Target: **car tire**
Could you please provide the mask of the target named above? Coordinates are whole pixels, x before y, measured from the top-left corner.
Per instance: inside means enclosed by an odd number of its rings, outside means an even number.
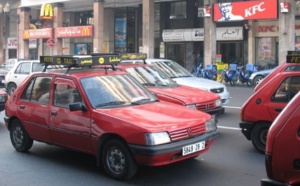
[[[256,86],[257,86],[264,77],[260,75],[258,76],[256,76],[253,80],[253,85]]]
[[[132,155],[125,144],[123,142],[114,139],[107,142],[104,146],[102,153],[102,163],[105,170],[108,175],[113,178],[119,180],[127,180],[131,178],[136,174],[138,166]]]
[[[20,120],[16,119],[14,119],[10,127],[10,137],[13,147],[19,152],[26,152],[31,148],[33,144],[33,140],[31,139],[26,131],[23,126]]]
[[[260,152],[261,153],[265,153],[265,149],[267,136],[268,131],[270,127],[270,124],[264,123],[257,123],[254,127],[251,133],[251,139],[252,143],[256,150]]]
[[[12,83],[10,83],[7,88],[7,91],[10,96],[13,92],[14,92],[17,87],[16,84]]]

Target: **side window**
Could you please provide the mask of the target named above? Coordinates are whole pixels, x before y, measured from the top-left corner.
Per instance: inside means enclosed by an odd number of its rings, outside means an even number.
[[[28,62],[24,63],[20,63],[17,68],[15,72],[17,74],[29,74],[30,72],[30,67],[32,65]]]
[[[32,78],[30,82],[30,84],[29,82],[26,88],[21,95],[20,99],[30,101],[32,92],[32,90],[35,80],[35,78]]]
[[[54,106],[60,107],[69,108],[69,104],[75,103],[78,102],[82,102],[82,99],[79,93],[77,88],[74,87],[69,85],[65,82],[56,82],[54,86]]]
[[[296,77],[298,76],[294,77],[289,77],[284,80],[278,87],[271,99],[272,102],[281,102],[286,103],[290,101],[298,92],[300,89],[300,77]]]
[[[32,101],[37,102],[43,104],[48,104],[49,102],[50,87],[52,79],[51,77],[37,77],[33,87],[33,89],[32,93],[31,98]]]
[[[32,66],[32,72],[38,72],[43,71],[44,67],[41,63],[38,63],[34,62]]]

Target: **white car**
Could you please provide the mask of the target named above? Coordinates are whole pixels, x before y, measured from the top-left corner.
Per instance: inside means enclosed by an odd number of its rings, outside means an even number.
[[[28,75],[34,72],[42,71],[44,68],[44,66],[37,60],[25,60],[14,64],[14,65],[8,72],[5,76],[5,86],[9,95],[11,95],[20,84],[26,79]]]
[[[223,105],[228,103],[230,98],[230,94],[227,89],[227,87],[223,84],[215,81],[197,77],[194,76],[183,67],[178,64],[177,62],[167,59],[147,59],[144,61],[148,64],[153,64],[160,68],[160,69],[168,74],[170,78],[171,78],[179,84],[196,88],[209,91],[218,94],[220,97]],[[143,62],[143,60],[139,60],[135,61],[131,60],[123,60],[122,63],[128,63]]]

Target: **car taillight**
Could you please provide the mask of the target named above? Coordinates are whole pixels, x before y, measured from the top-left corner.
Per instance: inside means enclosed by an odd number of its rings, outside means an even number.
[[[265,156],[265,165],[268,178],[272,178],[273,177],[272,166],[272,154],[270,154],[266,153]]]

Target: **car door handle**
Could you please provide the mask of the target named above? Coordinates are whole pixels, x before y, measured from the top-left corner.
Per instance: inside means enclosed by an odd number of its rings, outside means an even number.
[[[57,112],[55,111],[51,111],[51,115],[54,116],[58,115],[57,114]]]
[[[25,110],[25,105],[20,105],[19,108],[23,110],[24,108]]]
[[[277,112],[280,112],[284,109],[282,108],[275,108],[273,109]]]

